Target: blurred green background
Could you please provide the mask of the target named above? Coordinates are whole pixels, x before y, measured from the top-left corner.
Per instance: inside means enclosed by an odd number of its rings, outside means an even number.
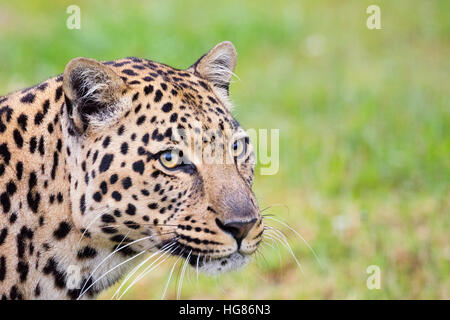
[[[242,271],[213,278],[201,275],[197,281],[194,270],[187,270],[181,298],[258,299],[359,299],[450,298],[450,80],[450,1],[305,1],[92,1],[10,1],[0,0],[0,95],[35,84],[62,72],[66,63],[73,57],[83,56],[103,60],[132,56],[144,57],[180,68],[187,67],[218,42],[228,39],[235,44],[239,57],[236,73],[239,77],[231,86],[232,98],[236,105],[235,115],[246,128],[280,128],[280,171],[274,176],[261,176],[258,169],[254,188],[261,208],[272,206],[266,211],[285,221],[301,234],[316,252],[322,266],[303,242],[285,227],[270,220],[265,222],[281,229],[287,235],[295,254],[303,265],[302,274],[287,250],[268,241],[255,261]],[[129,299],[160,299],[173,262],[172,260],[143,279],[123,297]],[[381,30],[368,30],[366,7],[375,3],[381,7]],[[81,30],[66,29],[67,6],[73,4],[81,7]],[[371,265],[379,266],[381,273],[381,289],[368,290],[366,268]],[[180,269],[176,269],[167,294],[167,298],[175,298]],[[115,290],[108,290],[100,298],[109,299]]]

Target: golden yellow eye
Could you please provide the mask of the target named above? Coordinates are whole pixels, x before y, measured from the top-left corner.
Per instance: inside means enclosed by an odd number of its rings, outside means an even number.
[[[162,165],[168,169],[173,169],[178,166],[181,162],[181,158],[178,150],[169,150],[167,151],[166,151],[161,154],[159,159]]]
[[[238,158],[246,154],[246,142],[245,138],[240,138],[242,139],[235,140],[233,144],[231,146],[231,152],[232,156]]]

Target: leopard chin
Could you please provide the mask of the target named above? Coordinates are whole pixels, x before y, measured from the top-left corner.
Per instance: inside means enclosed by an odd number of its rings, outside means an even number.
[[[250,261],[250,256],[236,252],[226,257],[224,257],[200,262],[198,265],[198,270],[205,274],[214,276],[219,275],[224,273],[238,270],[246,266]],[[197,267],[196,258],[190,261],[192,266],[195,268]]]

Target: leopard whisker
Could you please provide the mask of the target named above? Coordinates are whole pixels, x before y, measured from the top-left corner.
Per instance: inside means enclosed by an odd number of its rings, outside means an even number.
[[[109,258],[117,252],[121,250],[127,246],[121,247],[120,246],[127,237],[129,233],[129,231],[127,234],[121,241],[117,246],[117,248],[100,262],[94,269],[84,283],[82,289],[81,287],[80,293],[77,299],[77,300],[82,296],[83,290],[88,282],[99,267]],[[145,239],[147,237],[142,238],[135,241],[140,241]],[[133,243],[129,244],[128,245],[128,246],[132,244]]]
[[[127,282],[141,267],[143,265],[157,254],[161,252],[161,250],[165,250],[165,249],[169,248],[175,244],[175,242],[171,242],[162,247],[162,248],[151,255],[134,268],[126,277],[122,282],[121,284],[114,294],[111,298],[112,299],[117,296],[118,298],[121,289]]]
[[[88,282],[93,276],[99,267],[115,254],[119,251],[138,242],[148,239],[150,239],[154,237],[153,235],[144,237],[141,238],[133,241],[122,246],[121,245],[127,237],[129,233],[129,231],[127,234],[118,245],[116,249],[103,259],[94,269],[86,280],[80,292],[78,299],[94,284],[100,280],[103,276],[102,276],[95,281],[90,287],[83,292],[84,287],[85,287]],[[156,245],[151,247],[144,250],[143,252],[147,251],[155,247],[156,247]],[[117,266],[111,269],[106,273],[104,275],[108,274],[109,272],[114,270]],[[175,233],[173,232],[170,232],[166,233],[160,235],[165,235]]]
[[[103,274],[96,280],[87,288],[82,292],[80,294],[77,300],[81,298],[87,291],[99,281],[103,278],[108,274],[117,268],[126,263],[132,260],[145,253],[146,251],[147,250],[143,250],[137,254],[113,267]]]
[[[167,251],[163,251],[163,253],[155,260],[148,266],[142,271],[140,275],[136,277],[133,281],[124,291],[118,298],[119,301],[133,285],[151,271],[152,271],[169,258],[171,253],[175,251],[175,249],[174,249],[169,252]],[[157,262],[163,257],[166,255],[169,255],[161,261],[152,268],[153,265]]]
[[[322,269],[324,268],[324,267],[315,251],[313,249],[300,233],[298,232],[286,223],[280,220],[273,217],[266,217],[269,219],[277,222],[288,228],[288,229],[299,237],[305,244],[313,254],[317,262]]]
[[[199,260],[201,255],[200,253],[197,257],[196,266],[196,274],[197,286],[198,288],[199,280]]]
[[[180,300],[181,292],[181,290],[183,282],[184,276],[189,259],[192,252],[192,250],[191,250],[188,255],[186,259],[185,260],[182,271],[178,287],[177,294],[177,300]]]
[[[175,268],[178,262],[181,258],[182,256],[180,255],[176,260],[174,264],[171,269],[168,279],[166,283],[164,291],[162,295],[161,300],[163,300],[167,291],[169,284]],[[176,249],[179,247],[177,246],[178,247],[174,249]],[[184,250],[183,248],[183,250],[182,253]]]
[[[293,258],[302,273],[304,273],[303,269],[300,263],[294,253],[291,247],[283,234],[281,235],[285,238],[284,239],[275,233],[276,234],[270,234],[267,232],[266,231],[266,236],[270,237],[268,238],[272,237],[276,240],[277,240],[286,248]],[[278,231],[276,230],[269,230],[269,232],[272,231]]]

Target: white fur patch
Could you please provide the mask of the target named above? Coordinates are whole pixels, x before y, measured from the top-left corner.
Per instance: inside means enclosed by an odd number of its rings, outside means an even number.
[[[199,267],[199,271],[209,275],[216,275],[231,271],[234,271],[244,267],[249,263],[250,257],[236,252],[227,257],[212,260],[206,262]]]

